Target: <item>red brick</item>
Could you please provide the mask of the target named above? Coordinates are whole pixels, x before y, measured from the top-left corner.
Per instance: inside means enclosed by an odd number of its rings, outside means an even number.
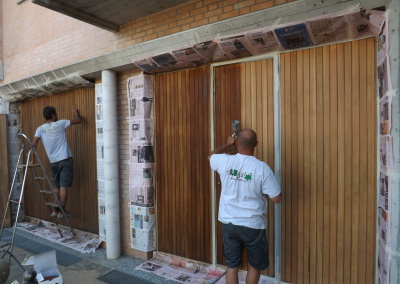
[[[209,20],[209,23],[213,23],[218,21],[218,16],[213,16],[215,17],[211,17],[207,20]]]
[[[219,9],[215,9],[215,10],[204,13],[204,18],[207,18],[212,17],[216,15],[222,14],[223,12],[223,8],[217,8]]]
[[[207,7],[204,7],[190,11],[190,16],[194,16],[195,15],[204,13],[208,11]]]
[[[194,18],[195,17],[188,17],[190,18],[186,18],[178,21],[177,24],[180,25],[189,24],[193,22]]]
[[[239,14],[238,10],[234,10],[234,11],[228,13],[222,14],[218,16],[218,20],[222,20],[232,18],[238,16]]]
[[[185,12],[189,12],[194,9],[194,5],[189,5],[184,7],[183,7],[177,10],[177,14],[181,14]]]
[[[228,5],[230,6],[225,6],[223,9],[223,11],[224,13],[229,12],[233,10],[233,5]]]
[[[245,7],[247,7],[251,5],[254,5],[255,4],[255,0],[249,0],[245,1],[242,1],[238,3],[234,4],[234,9],[241,9]]]
[[[166,35],[168,35],[176,33],[181,31],[182,30],[181,27],[175,27],[177,28],[169,29],[166,31]]]
[[[189,30],[190,29],[190,25],[189,24],[186,24],[181,26],[182,27],[182,31],[185,30]]]
[[[201,26],[208,24],[208,19],[204,19],[199,21],[198,21],[191,23],[190,22],[190,27],[193,28]]]
[[[194,21],[198,21],[203,19],[203,15],[201,13],[200,15],[196,15],[194,19],[196,20]]]
[[[251,10],[252,12],[261,10],[269,8],[273,6],[274,4],[272,0],[270,1],[269,1],[262,3],[256,4],[252,6],[251,5]]]
[[[243,8],[239,10],[239,14],[242,15],[247,14],[251,12],[250,7],[247,7]]]
[[[157,37],[162,37],[166,35],[165,29],[164,31],[161,31],[157,33]]]

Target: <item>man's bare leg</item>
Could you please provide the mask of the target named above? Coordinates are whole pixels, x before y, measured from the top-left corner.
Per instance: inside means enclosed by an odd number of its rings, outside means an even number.
[[[60,200],[60,188],[54,188],[54,191],[56,195],[58,200]],[[53,212],[58,212],[59,210],[59,208],[57,207],[53,209]],[[55,199],[55,203],[58,204],[56,200]]]
[[[67,188],[63,187],[61,187],[60,190],[59,199],[62,207],[65,208],[68,196]]]
[[[52,212],[51,217],[57,217],[59,212],[60,212],[60,208],[57,207],[59,206],[52,208]],[[60,190],[59,188],[53,188],[56,196],[59,201],[59,196]],[[58,204],[56,198],[54,201],[55,204]]]
[[[250,265],[249,264],[249,268],[246,277],[246,284],[257,284],[259,282],[261,271],[254,268]]]
[[[238,269],[240,268],[228,268],[226,274],[226,283],[229,284],[238,284]]]
[[[63,187],[60,187],[59,200],[62,207],[62,210],[59,210],[57,217],[59,219],[63,219],[67,217],[68,215],[68,213],[66,213],[65,208],[67,200],[68,195],[67,188]]]

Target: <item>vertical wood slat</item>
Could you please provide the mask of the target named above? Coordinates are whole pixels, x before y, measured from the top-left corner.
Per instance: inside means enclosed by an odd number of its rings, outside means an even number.
[[[376,221],[375,210],[371,210],[371,208],[376,208],[376,182],[375,178],[376,172],[376,156],[368,150],[368,155],[367,162],[368,166],[367,179],[367,223],[366,225],[367,231],[366,235],[367,237],[366,244],[375,244],[375,235]],[[377,109],[375,106],[375,98],[376,88],[372,88],[369,86],[366,91],[367,95],[367,138],[368,144],[367,149],[377,149],[376,140],[376,129],[370,126],[375,125],[375,120]],[[366,78],[376,78],[376,70],[375,61],[371,60],[367,61],[366,72]],[[375,39],[371,38],[367,40],[367,58],[372,58],[376,56],[375,43]],[[366,262],[366,279],[375,279],[375,263],[370,261]],[[367,246],[366,255],[375,255],[375,246]]]
[[[8,164],[9,159],[8,157],[7,134],[7,114],[0,114],[0,159],[1,163],[0,170],[0,181],[1,179],[0,186],[0,220],[2,221],[4,217],[5,212],[5,220],[4,227],[11,227],[11,219],[10,208],[6,213],[5,211],[6,203],[8,200],[10,189],[11,184],[8,183],[9,177],[9,173]],[[11,177],[14,173],[13,171],[10,175]],[[11,207],[11,204],[8,204],[9,208]]]
[[[337,45],[337,69],[342,71],[337,73],[337,94],[338,98],[337,102],[338,130],[337,134],[338,150],[338,155],[337,160],[338,164],[337,185],[338,189],[337,196],[338,213],[337,218],[337,250],[336,267],[337,279],[344,279],[344,264],[342,260],[345,254],[345,248],[344,244],[346,236],[344,232],[346,220],[345,211],[345,167],[343,166],[345,163],[345,118],[345,93],[344,89],[345,83],[345,76],[344,67],[346,63],[344,59],[344,45]]]
[[[310,158],[309,162],[310,180],[310,198],[309,196],[310,204],[310,249],[308,264],[309,262],[309,268],[305,267],[305,270],[309,270],[310,284],[316,284],[317,265],[317,251],[316,247],[317,241],[317,177],[316,173],[317,171],[317,153],[316,148],[317,140],[316,142],[317,132],[317,122],[315,118],[317,115],[317,95],[316,76],[317,72],[316,63],[316,49],[310,49],[309,60],[309,86],[310,90],[309,94],[310,110],[308,118],[310,127],[309,137],[310,141]]]
[[[97,176],[96,163],[96,146],[95,105],[94,101],[95,99],[94,89],[90,88],[65,93],[21,103],[21,119],[22,125],[21,132],[25,133],[32,141],[37,127],[45,123],[42,113],[43,108],[48,105],[55,106],[59,119],[72,119],[72,109],[77,108],[85,121],[81,124],[72,126],[66,129],[68,142],[72,152],[74,161],[74,178],[72,187],[68,189],[69,192],[67,205],[67,209],[73,216],[70,220],[73,227],[82,230],[94,233],[98,233],[98,209]],[[44,200],[39,192],[39,188],[31,173],[28,173],[28,177],[26,182],[25,201],[25,213],[30,216],[45,220],[52,221],[47,206],[44,205]],[[43,144],[40,142],[37,150],[40,158],[45,167],[47,175],[51,180],[50,168],[47,156],[44,151]]]
[[[283,249],[283,280],[292,283],[374,283],[374,267],[375,247],[369,244],[375,243],[375,211],[366,209],[376,207],[376,143],[374,138],[376,134],[375,73],[375,53],[374,38],[359,41],[327,46],[313,49],[281,54],[282,135],[282,153],[283,221],[286,225],[282,227]],[[295,256],[298,261],[295,265],[291,259]],[[296,201],[299,206],[293,206]]]
[[[329,277],[330,281],[337,282],[336,274],[337,275],[336,259],[337,253],[337,224],[338,206],[337,202],[338,198],[338,141],[338,92],[337,94],[338,85],[337,76],[338,78],[337,65],[337,45],[331,45],[329,48],[329,72],[330,76],[329,83],[329,90],[330,94],[329,98],[330,112],[330,137],[331,137],[330,141],[331,161],[330,159],[331,167],[330,175],[331,183],[330,197],[331,211],[332,211],[329,217],[330,228],[329,249]]]
[[[158,250],[164,252],[200,261],[211,262],[211,223],[210,214],[211,210],[210,181],[210,171],[207,159],[210,147],[209,126],[209,70],[206,66],[202,68],[179,71],[155,76],[156,136],[156,166],[158,229]]]
[[[359,41],[359,68],[360,72],[359,78],[360,82],[359,88],[359,102],[360,114],[359,123],[360,133],[359,137],[360,141],[359,147],[360,155],[359,164],[360,162],[360,182],[359,189],[360,187],[359,209],[359,220],[360,226],[358,243],[360,244],[358,251],[359,267],[359,272],[357,278],[359,283],[366,283],[366,261],[365,257],[366,251],[366,247],[372,245],[366,243],[367,209],[366,205],[367,195],[363,191],[367,192],[367,176],[366,176],[368,168],[367,163],[368,152],[367,129],[367,85],[361,83],[367,81],[366,62],[363,58],[366,58],[367,46],[367,41]]]

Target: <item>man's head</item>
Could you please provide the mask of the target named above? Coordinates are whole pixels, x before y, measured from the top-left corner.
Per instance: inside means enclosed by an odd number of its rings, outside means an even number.
[[[53,120],[51,119],[55,118],[56,121],[57,119],[57,114],[55,108],[52,106],[48,106],[44,107],[43,111],[43,115],[46,121],[47,120]],[[54,117],[53,116],[54,114]]]
[[[242,150],[249,150],[254,151],[254,147],[256,147],[258,143],[257,136],[256,132],[254,130],[250,129],[244,129],[240,131],[237,138],[237,144],[239,152],[242,152]]]

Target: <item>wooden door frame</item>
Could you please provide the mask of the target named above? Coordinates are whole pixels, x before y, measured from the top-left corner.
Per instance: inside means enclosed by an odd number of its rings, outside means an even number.
[[[274,167],[273,171],[279,183],[281,186],[281,114],[280,110],[281,106],[280,93],[280,76],[279,72],[280,60],[280,52],[274,52],[274,53],[235,60],[216,63],[210,65],[210,115],[211,129],[210,138],[211,152],[215,147],[214,125],[215,119],[215,88],[214,71],[216,67],[238,63],[249,62],[269,59],[273,59],[274,81]],[[279,203],[274,205],[275,239],[274,237],[275,278],[272,278],[279,281],[281,280],[281,250],[281,225],[282,221],[281,208],[281,203]],[[211,215],[212,219],[212,264],[217,266],[217,219],[216,210],[217,202],[216,198],[215,175],[211,174],[211,193],[212,211]],[[264,277],[271,278],[266,276]]]

